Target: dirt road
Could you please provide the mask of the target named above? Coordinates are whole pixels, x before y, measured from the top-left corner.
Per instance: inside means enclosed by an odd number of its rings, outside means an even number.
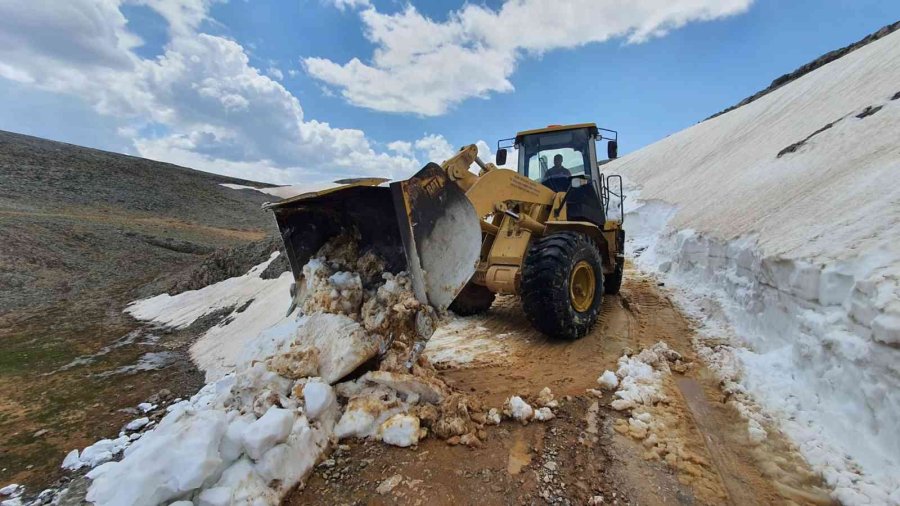
[[[694,332],[689,321],[676,309],[656,281],[629,270],[621,295],[605,298],[601,321],[591,334],[576,342],[551,342],[530,329],[515,299],[502,297],[486,315],[453,321],[434,337],[427,352],[442,369],[441,374],[458,389],[480,396],[488,405],[499,406],[509,395],[535,395],[544,387],[550,387],[561,403],[556,420],[524,426],[510,421],[490,430],[483,448],[452,446],[431,437],[414,449],[393,448],[376,442],[359,441],[340,446],[329,460],[320,465],[305,487],[288,498],[285,504],[586,504],[590,501],[617,504],[831,504],[819,480],[773,427],[764,443],[752,443],[747,437],[747,423],[728,403],[712,374],[700,363],[690,345]],[[665,387],[669,402],[660,407],[670,439],[682,445],[684,458],[662,460],[648,453],[641,443],[615,430],[616,422],[628,417],[610,408],[611,396],[586,393],[587,388],[597,388],[596,377],[606,369],[615,370],[617,358],[661,341],[682,355],[689,368],[666,379]]]

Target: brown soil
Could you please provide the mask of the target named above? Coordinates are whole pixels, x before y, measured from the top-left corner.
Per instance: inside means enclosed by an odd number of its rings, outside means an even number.
[[[211,253],[257,241],[272,231],[272,217],[260,209],[261,203],[272,198],[257,191],[237,191],[220,186],[224,183],[256,184],[160,163],[0,131],[0,393],[0,486],[20,482],[33,495],[63,476],[59,466],[67,452],[117,434],[124,423],[139,416],[133,406],[164,389],[177,398],[192,395],[203,383],[203,376],[189,361],[185,350],[202,325],[188,332],[163,332],[141,325],[121,312],[130,301],[165,291],[178,282],[192,286],[191,280],[218,281],[219,271],[193,275],[196,268],[207,263]],[[150,352],[167,358],[159,370],[134,370],[134,366]]]
[[[534,396],[547,385],[562,402],[553,421],[526,425],[508,422],[490,430],[483,448],[455,447],[429,437],[414,449],[393,448],[376,442],[356,441],[339,449],[309,478],[307,486],[286,499],[285,504],[509,504],[536,503],[583,504],[599,495],[608,504],[831,504],[819,480],[775,429],[768,426],[769,440],[758,446],[748,441],[745,421],[729,406],[712,373],[699,363],[690,345],[694,330],[654,280],[628,270],[621,296],[605,298],[601,322],[589,336],[574,342],[550,342],[530,329],[514,297],[502,297],[485,316],[469,318],[473,334],[504,335],[505,356],[489,365],[450,367],[440,374],[456,388],[480,396],[488,405],[499,406],[510,395]],[[616,361],[624,352],[635,351],[663,340],[693,365],[682,373],[674,373],[665,383],[670,402],[655,407],[666,421],[668,435],[680,441],[691,457],[670,462],[648,457],[641,443],[614,431],[614,424],[628,415],[609,409],[610,394],[598,397],[584,390],[597,387],[596,377],[606,369],[616,370]]]

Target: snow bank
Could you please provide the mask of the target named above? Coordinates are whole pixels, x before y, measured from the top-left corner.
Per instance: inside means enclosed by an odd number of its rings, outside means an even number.
[[[609,165],[634,183],[625,224],[630,236],[629,247],[639,267],[659,272],[669,287],[674,286],[684,307],[703,322],[702,336],[730,340],[733,351],[699,345],[699,350],[736,392],[748,393],[779,419],[781,427],[798,445],[804,456],[835,490],[834,497],[846,504],[900,504],[900,241],[900,187],[896,183],[900,162],[897,135],[900,125],[900,55],[900,31],[872,43],[749,104],[671,136]]]

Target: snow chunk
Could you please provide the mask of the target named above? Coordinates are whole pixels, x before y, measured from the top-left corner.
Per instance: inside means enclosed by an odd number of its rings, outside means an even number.
[[[228,506],[231,504],[232,492],[228,487],[213,487],[202,491],[198,497],[198,506]]]
[[[311,315],[298,330],[290,351],[299,353],[306,352],[312,348],[316,350],[315,354],[318,362],[318,374],[322,379],[331,384],[335,383],[374,356],[378,350],[377,342],[363,329],[359,323],[344,315],[319,313]]]
[[[767,433],[764,429],[759,422],[753,419],[748,419],[748,435],[751,441],[755,443],[760,443],[767,438]]]
[[[157,407],[157,405],[146,402],[137,405],[137,407],[141,412],[146,413],[150,411],[151,411]]]
[[[558,401],[555,400],[553,395],[549,387],[544,387],[539,393],[536,402],[540,407],[555,408],[558,406]]]
[[[598,377],[597,382],[600,386],[602,390],[612,391],[615,390],[619,383],[618,379],[615,373],[606,369],[600,377]]]
[[[303,387],[303,394],[307,416],[312,420],[316,420],[322,415],[326,413],[335,411],[337,408],[337,401],[336,396],[331,386],[327,383],[316,381],[309,381]]]
[[[113,440],[109,439],[103,439],[84,449],[79,455],[76,449],[69,453],[63,463],[63,467],[67,469],[74,470],[84,467],[92,468],[113,459],[114,456],[129,446],[131,442],[129,437],[123,436]]]
[[[14,483],[0,488],[0,496],[13,497],[18,497],[24,493],[24,486]]]
[[[252,459],[259,459],[262,455],[276,444],[284,441],[290,433],[294,420],[294,414],[289,410],[271,406],[263,416],[246,427],[243,432],[242,439],[245,451]]]
[[[259,475],[268,482],[278,482],[278,491],[285,492],[295,487],[312,469],[317,461],[324,452],[330,442],[330,430],[312,427],[305,416],[300,416],[293,425],[291,433],[286,442],[275,446],[262,457],[257,464],[256,469]]]
[[[486,421],[491,424],[495,425],[499,425],[501,422],[501,415],[499,411],[495,408],[491,408],[486,416]]]
[[[535,411],[534,416],[534,420],[539,421],[548,421],[556,417],[549,407],[542,407]]]
[[[370,389],[349,399],[346,409],[334,430],[339,440],[350,437],[372,437],[377,435],[377,431],[381,424],[395,414],[407,411],[407,405],[399,400],[393,392],[382,387],[375,389]]]
[[[220,454],[224,461],[230,462],[239,458],[243,452],[243,433],[257,418],[251,413],[236,416],[229,422],[219,448]]]
[[[150,421],[148,417],[143,417],[130,421],[125,427],[126,430],[131,431],[136,431],[142,428],[147,425]]]
[[[256,471],[252,462],[247,458],[242,458],[224,470],[220,479],[215,483],[215,487],[221,487],[231,491],[231,504],[264,505],[278,504],[278,498],[273,490],[269,488],[266,482]]]
[[[79,456],[79,452],[76,448],[66,455],[61,465],[63,469],[73,470],[77,470],[83,465],[80,460]]]
[[[521,422],[526,423],[533,418],[534,414],[533,408],[519,396],[513,396],[507,400],[507,406],[509,414],[512,418]]]
[[[414,445],[418,442],[420,435],[420,425],[418,417],[404,414],[396,414],[383,423],[379,429],[380,436],[383,442],[392,445],[402,447],[408,447]]]
[[[619,368],[616,374],[622,379],[615,394],[616,399],[610,404],[612,408],[620,411],[631,409],[643,405],[652,405],[665,398],[662,385],[662,374],[669,371],[668,361],[680,359],[680,355],[673,351],[663,342],[659,342],[633,357],[624,356],[619,359]],[[654,369],[655,365],[659,370]]]
[[[147,433],[130,447],[123,461],[106,463],[87,474],[93,481],[87,494],[87,500],[97,504],[115,505],[122,504],[151,506],[180,497],[204,484],[219,468],[222,463],[218,448],[226,427],[226,417],[223,412],[214,410],[191,412],[185,410],[171,412],[156,429]]]
[[[362,376],[362,380],[385,386],[401,394],[410,402],[422,401],[433,404],[440,404],[448,393],[445,384],[432,378],[410,374],[384,371],[371,371]]]

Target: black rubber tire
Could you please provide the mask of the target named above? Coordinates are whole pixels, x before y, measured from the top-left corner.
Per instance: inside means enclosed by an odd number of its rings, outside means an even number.
[[[604,290],[607,295],[615,295],[619,293],[623,281],[624,271],[624,231],[620,230],[618,234],[618,252],[621,258],[616,261],[614,272],[604,279]]]
[[[468,283],[460,292],[449,307],[451,311],[460,316],[469,316],[483,313],[489,310],[495,299],[495,294],[485,287],[472,283]]]
[[[521,279],[521,295],[524,311],[531,324],[539,331],[553,338],[574,340],[585,336],[596,322],[602,302],[603,288],[602,259],[594,243],[584,235],[574,232],[560,232],[540,239],[533,243],[525,259]],[[574,308],[570,299],[569,281],[573,267],[582,260],[586,260],[594,272],[595,282],[594,299],[586,311],[580,312]]]

